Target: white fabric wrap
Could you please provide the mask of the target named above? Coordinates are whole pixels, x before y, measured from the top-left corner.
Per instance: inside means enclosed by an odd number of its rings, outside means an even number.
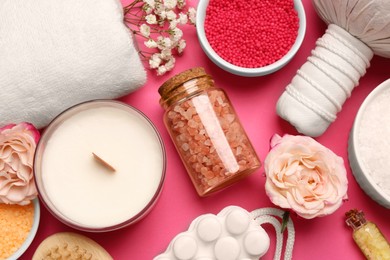
[[[313,0],[313,4],[319,16],[328,24],[335,24],[341,27],[370,47],[374,52],[377,55],[390,58],[390,0]]]
[[[300,133],[314,137],[321,135],[336,118],[336,114],[340,111],[345,101],[350,95],[354,87],[358,85],[360,77],[364,76],[373,56],[373,52],[369,47],[340,27],[334,24],[330,24],[324,35],[317,40],[315,49],[312,51],[311,55],[298,71],[277,102],[277,113],[284,119],[291,123]]]
[[[7,124],[25,121],[32,123],[38,128],[44,127],[58,114],[69,107],[78,103],[94,99],[109,99],[121,97],[141,87],[146,82],[146,73],[140,60],[131,35],[124,24],[122,7],[119,0],[0,0],[0,127]]]
[[[308,61],[304,64],[280,98],[277,105],[277,113],[296,127],[299,132],[313,137],[321,135],[336,118],[336,113],[340,111],[344,102],[365,72],[374,53],[384,57],[390,58],[390,0],[313,0],[313,4],[318,14],[329,26],[327,32],[317,43],[316,47]]]

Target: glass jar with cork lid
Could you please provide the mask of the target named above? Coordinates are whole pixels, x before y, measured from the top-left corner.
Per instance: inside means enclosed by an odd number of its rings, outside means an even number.
[[[185,71],[173,77],[164,83],[158,90],[161,96],[160,103],[165,110],[164,119],[165,125],[197,192],[201,196],[207,196],[232,184],[259,169],[262,165],[231,103],[224,90],[216,87],[211,76],[207,74],[203,68],[194,68]]]

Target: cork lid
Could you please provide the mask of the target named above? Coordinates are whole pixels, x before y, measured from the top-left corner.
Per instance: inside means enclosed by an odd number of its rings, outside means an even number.
[[[352,209],[345,213],[346,221],[347,225],[353,228],[353,229],[357,229],[359,228],[366,223],[366,220],[364,216],[364,212],[360,211],[356,209]]]
[[[187,70],[186,70],[176,75],[168,80],[162,84],[158,90],[159,93],[162,98],[167,97],[172,90],[179,85],[183,84],[183,83],[192,79],[200,77],[205,76],[207,75],[203,67],[197,67]]]

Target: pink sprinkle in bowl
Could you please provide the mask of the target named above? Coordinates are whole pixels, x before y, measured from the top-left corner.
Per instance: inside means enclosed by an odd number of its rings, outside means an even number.
[[[202,48],[208,57],[218,66],[226,71],[236,75],[248,77],[252,77],[263,76],[275,72],[285,66],[295,55],[299,49],[303,41],[305,35],[306,29],[306,18],[304,8],[301,0],[294,0],[294,7],[297,12],[299,20],[299,25],[297,37],[295,42],[286,54],[282,58],[271,64],[261,67],[255,68],[251,68],[241,67],[228,62],[219,56],[215,50],[211,46],[206,36],[205,30],[205,26],[206,11],[210,0],[200,0],[197,7],[196,24],[196,28],[199,41]]]

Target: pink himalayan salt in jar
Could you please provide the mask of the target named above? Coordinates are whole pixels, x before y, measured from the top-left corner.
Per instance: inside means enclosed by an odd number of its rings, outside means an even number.
[[[200,196],[207,196],[232,184],[260,168],[261,163],[237,116],[232,104],[223,90],[215,87],[213,79],[205,73],[204,68],[195,68],[183,72],[166,81],[158,90],[161,96],[160,104],[166,111],[164,115],[164,122],[174,144],[197,191]]]

